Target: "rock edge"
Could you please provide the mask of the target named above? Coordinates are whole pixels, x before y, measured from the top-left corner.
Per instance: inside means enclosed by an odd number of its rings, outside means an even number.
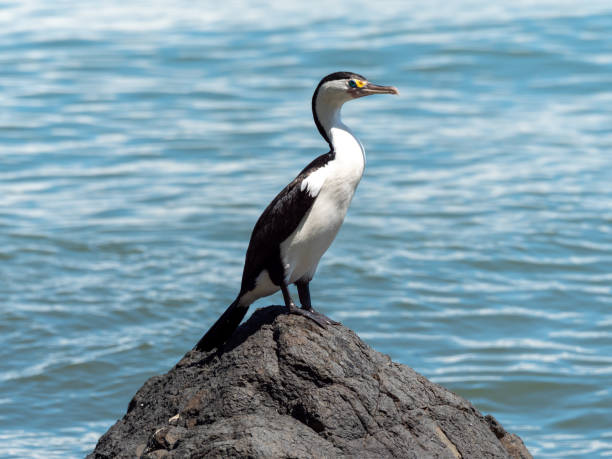
[[[519,436],[509,433],[490,415],[485,417],[463,398],[430,381],[407,366],[395,363],[360,340],[355,333],[341,325],[322,328],[301,316],[285,315],[281,307],[271,306],[256,311],[248,321],[240,327],[221,351],[204,352],[190,351],[167,374],[150,378],[129,403],[127,413],[101,437],[89,459],[117,458],[250,457],[304,457],[498,458],[532,458]]]

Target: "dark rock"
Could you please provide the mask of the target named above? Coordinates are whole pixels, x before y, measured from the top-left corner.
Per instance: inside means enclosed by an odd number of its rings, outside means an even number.
[[[367,346],[350,330],[342,326],[329,326],[326,330],[300,316],[283,314],[280,306],[257,310],[220,351],[204,352],[191,351],[167,374],[149,379],[130,402],[127,414],[102,436],[90,458],[170,458],[223,456],[256,457],[298,457],[505,458],[532,458],[520,438],[508,432],[491,416],[484,417],[468,401],[428,380],[407,366],[398,364]]]

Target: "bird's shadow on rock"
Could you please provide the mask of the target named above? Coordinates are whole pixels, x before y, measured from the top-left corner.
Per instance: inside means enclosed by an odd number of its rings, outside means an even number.
[[[273,305],[262,308],[259,308],[253,313],[251,317],[236,330],[232,336],[218,351],[221,353],[229,352],[240,345],[265,325],[271,325],[279,315],[284,315],[288,312],[285,306]]]
[[[183,360],[188,359],[190,364],[205,365],[226,353],[231,351],[242,344],[252,335],[264,326],[272,324],[278,316],[286,314],[286,307],[278,305],[273,305],[262,308],[258,308],[246,322],[239,326],[228,341],[220,347],[205,353],[204,357],[201,352],[196,350],[195,348],[188,353]],[[196,352],[199,358],[194,358]]]

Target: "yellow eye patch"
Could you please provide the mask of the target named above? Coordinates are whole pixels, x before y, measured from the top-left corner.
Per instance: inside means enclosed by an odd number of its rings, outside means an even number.
[[[352,88],[361,88],[365,86],[365,82],[361,80],[357,79],[351,79],[349,82],[349,86]]]

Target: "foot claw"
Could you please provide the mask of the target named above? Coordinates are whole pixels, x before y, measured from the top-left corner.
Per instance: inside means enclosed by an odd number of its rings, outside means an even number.
[[[340,323],[332,320],[323,314],[318,312],[311,308],[310,309],[302,308],[296,308],[295,305],[292,309],[291,307],[288,312],[291,314],[301,315],[308,318],[312,320],[323,328],[325,328],[329,325],[339,325]]]

